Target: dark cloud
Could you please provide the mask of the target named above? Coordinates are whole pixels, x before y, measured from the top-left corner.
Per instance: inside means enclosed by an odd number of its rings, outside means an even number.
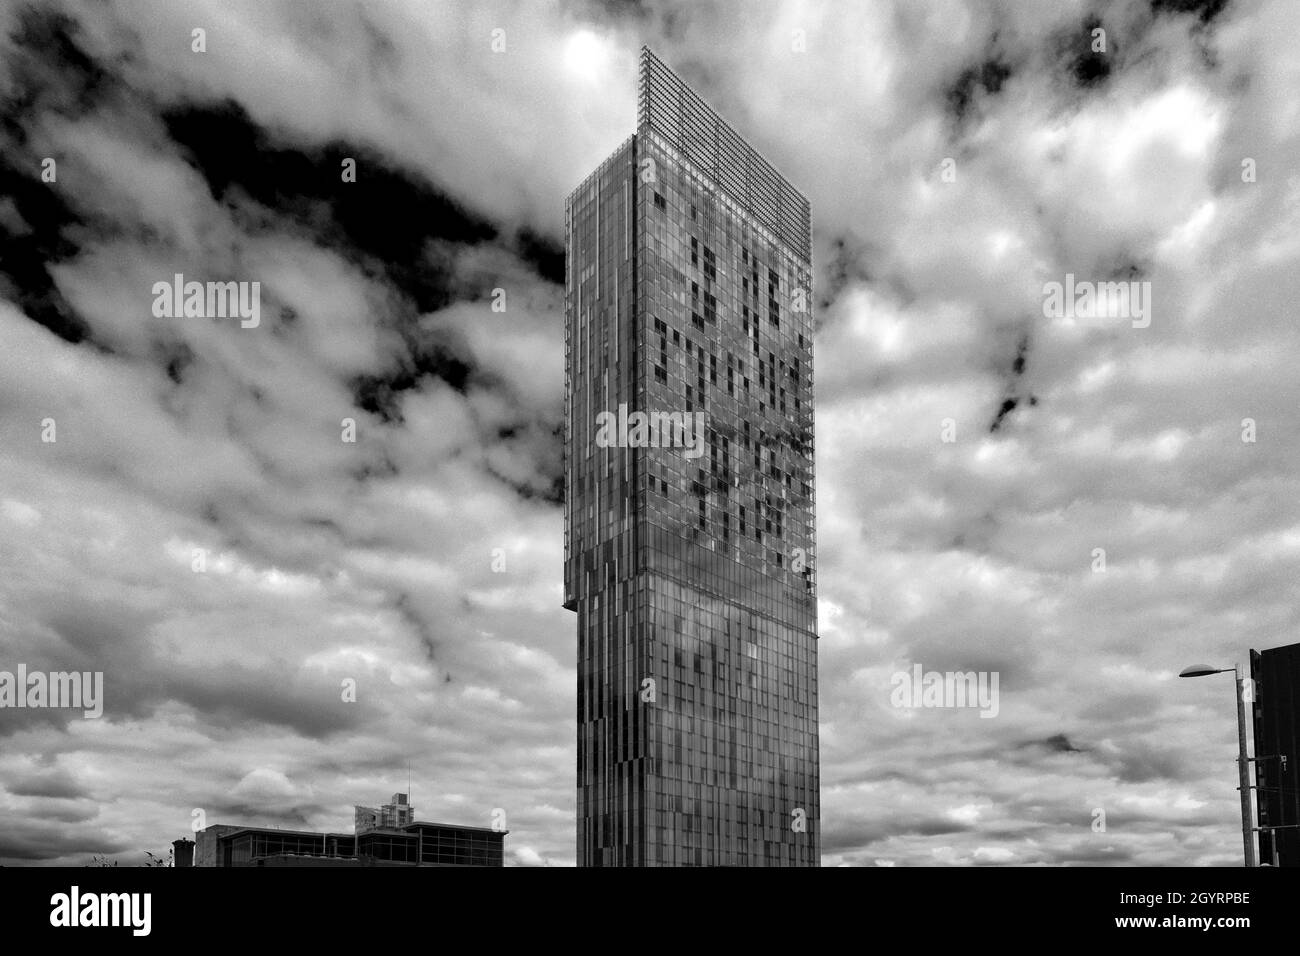
[[[26,773],[5,783],[5,790],[12,795],[56,799],[77,799],[90,796],[90,792],[82,785],[64,768],[56,768],[51,770]]]
[[[844,824],[822,835],[822,853],[837,853],[848,850],[871,846],[887,839],[912,836],[929,838],[949,836],[969,832],[972,827],[948,820],[933,818],[914,818],[883,820],[867,825]]]
[[[79,244],[76,236],[87,224],[67,197],[70,190],[66,157],[31,149],[29,126],[44,115],[78,115],[92,109],[112,88],[111,76],[81,45],[77,24],[70,16],[24,4],[6,41],[7,82],[0,85],[0,124],[4,148],[0,150],[0,179],[7,202],[22,221],[21,229],[0,218],[0,293],[18,303],[29,317],[68,342],[79,343],[91,336],[87,322],[66,300],[51,277],[50,266],[75,257]],[[54,160],[55,182],[44,182],[45,160]]]
[[[437,242],[472,243],[494,239],[496,230],[420,179],[393,167],[371,150],[354,145],[334,142],[317,146],[279,142],[271,131],[257,125],[239,104],[228,101],[221,104],[172,107],[162,114],[168,132],[204,176],[215,200],[226,200],[240,193],[297,224],[317,241],[383,275],[423,313],[446,306],[452,301],[452,273],[438,257],[427,255],[430,245]],[[344,164],[349,159],[356,163],[356,182],[344,182]]]
[[[1067,33],[1061,40],[1062,54],[1069,66],[1070,73],[1076,85],[1088,89],[1099,87],[1110,77],[1113,62],[1119,51],[1118,38],[1112,35],[1113,31],[1107,31],[1101,19],[1093,15],[1085,20],[1078,33]],[[1094,35],[1094,30],[1102,30],[1105,38],[1104,49],[1094,49],[1098,44]]]
[[[1057,734],[1040,741],[1031,741],[1021,746],[1030,747],[1041,747],[1051,752],[1064,753],[1084,753],[1087,749],[1077,747],[1071,742],[1066,734]]]
[[[830,243],[830,256],[823,268],[825,275],[821,303],[822,307],[829,306],[850,283],[865,283],[871,281],[872,277],[866,262],[869,253],[861,238],[851,234],[834,237]]]
[[[1107,757],[1107,763],[1120,780],[1129,783],[1144,783],[1163,780],[1182,782],[1195,779],[1195,774],[1190,768],[1184,755],[1172,747],[1151,745],[1141,741],[1131,741],[1122,746],[1121,752]]]
[[[409,349],[394,357],[394,366],[380,373],[359,376],[350,383],[354,401],[362,410],[378,416],[385,422],[398,423],[402,421],[401,404],[404,393],[419,389],[426,378],[440,379],[459,391],[464,391],[468,385],[472,374],[471,366],[457,357],[448,346],[422,342],[412,337],[408,344]]]
[[[537,233],[530,229],[522,229],[516,237],[516,248],[523,262],[535,269],[543,278],[551,282],[562,285],[565,281],[565,250],[562,244],[547,236]]]
[[[1201,24],[1207,24],[1220,16],[1229,5],[1230,0],[1151,0],[1151,9],[1160,14],[1183,14],[1195,16]]]
[[[21,141],[25,140],[24,121],[44,111],[75,114],[91,109],[111,85],[110,73],[84,48],[76,19],[61,12],[29,3],[19,6],[16,22],[7,38],[9,58],[3,103],[5,107],[3,129]]]
[[[982,97],[995,96],[1000,93],[1013,74],[1012,66],[999,53],[995,52],[980,63],[963,69],[952,82],[945,94],[949,112],[956,123],[960,124],[967,120],[971,111]]]
[[[997,432],[1006,416],[1018,406],[1018,400],[1014,398],[1008,398],[1003,400],[989,428],[990,433]]]
[[[148,638],[155,619],[111,602],[92,602],[73,597],[45,615],[44,624],[59,639],[43,657],[33,657],[27,670],[103,673],[103,716],[96,719],[116,721],[153,718],[161,708],[177,705],[193,709],[209,727],[226,731],[267,725],[288,728],[307,739],[320,740],[356,727],[374,716],[367,702],[343,703],[340,690],[340,676],[307,674],[299,662],[279,660],[255,668],[232,660],[208,667],[187,666],[160,658]],[[42,723],[60,725],[86,719],[80,710],[23,710],[8,712],[1,731],[6,736]]]
[[[432,627],[415,608],[410,596],[406,594],[398,594],[395,601],[395,606],[402,619],[411,629],[418,641],[428,661],[432,662],[437,660],[438,640]]]
[[[177,385],[183,384],[184,375],[189,370],[196,360],[196,356],[192,348],[183,341],[159,339],[156,343],[156,356],[155,361],[164,368],[168,379]]]
[[[1002,401],[989,427],[989,433],[995,433],[1000,429],[1005,418],[1019,406],[1021,399],[1018,394],[1020,380],[1024,374],[1027,364],[1029,348],[1029,335],[1022,332],[1016,345],[1015,354],[1010,367],[1010,380],[1008,386],[1009,393]],[[1035,399],[1031,404],[1037,404]]]
[[[68,865],[86,865],[92,855],[121,853],[128,849],[129,844],[121,839],[112,839],[103,835],[72,830],[62,824],[19,823],[12,829],[0,830],[0,859],[16,860],[21,864],[30,865],[51,860],[68,860]]]

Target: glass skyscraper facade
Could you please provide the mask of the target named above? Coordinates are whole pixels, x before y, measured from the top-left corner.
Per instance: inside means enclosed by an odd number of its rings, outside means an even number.
[[[580,865],[816,866],[819,861],[819,791],[814,513],[811,221],[808,201],[650,51],[642,49],[637,130],[572,193],[566,204],[565,607],[577,613],[577,858]],[[636,415],[679,416],[680,428],[643,429]]]

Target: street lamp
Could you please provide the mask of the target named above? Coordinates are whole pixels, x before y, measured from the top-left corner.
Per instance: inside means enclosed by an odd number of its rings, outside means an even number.
[[[1238,665],[1228,668],[1213,668],[1206,665],[1193,665],[1184,669],[1178,676],[1186,678],[1229,672],[1233,672],[1236,692],[1239,756],[1239,786],[1241,806],[1245,867],[1256,867],[1256,861],[1252,833],[1252,821],[1250,789],[1248,775],[1249,760],[1247,752],[1247,742],[1245,720],[1245,710],[1240,670]]]

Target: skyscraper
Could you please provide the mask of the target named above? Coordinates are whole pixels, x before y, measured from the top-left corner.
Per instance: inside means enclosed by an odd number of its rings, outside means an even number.
[[[580,865],[819,865],[819,790],[814,515],[810,208],[807,200],[651,52],[642,48],[637,131],[595,170],[566,201],[565,607],[577,612],[577,857]]]

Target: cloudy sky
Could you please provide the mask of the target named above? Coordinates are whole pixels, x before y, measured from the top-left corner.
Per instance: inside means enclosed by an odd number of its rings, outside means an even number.
[[[1300,6],[1288,0],[823,3],[345,2],[43,2],[0,6],[0,669],[104,671],[105,715],[91,721],[64,710],[0,710],[0,863],[81,863],[100,853],[132,865],[190,832],[191,819],[349,830],[352,804],[381,802],[411,779],[418,818],[484,826],[503,808],[511,864],[574,863],[575,620],[562,602],[563,197],[635,127],[636,52],[649,43],[811,198],[815,235],[823,864],[1239,864],[1232,680],[1176,681],[1179,669],[1299,640],[1300,435],[1300,169]],[[1043,285],[1066,278],[1150,282],[1150,326],[1045,317]],[[912,667],[999,673],[1000,713],[892,707],[891,675]],[[154,316],[152,286],[174,276],[261,282],[261,321]]]

